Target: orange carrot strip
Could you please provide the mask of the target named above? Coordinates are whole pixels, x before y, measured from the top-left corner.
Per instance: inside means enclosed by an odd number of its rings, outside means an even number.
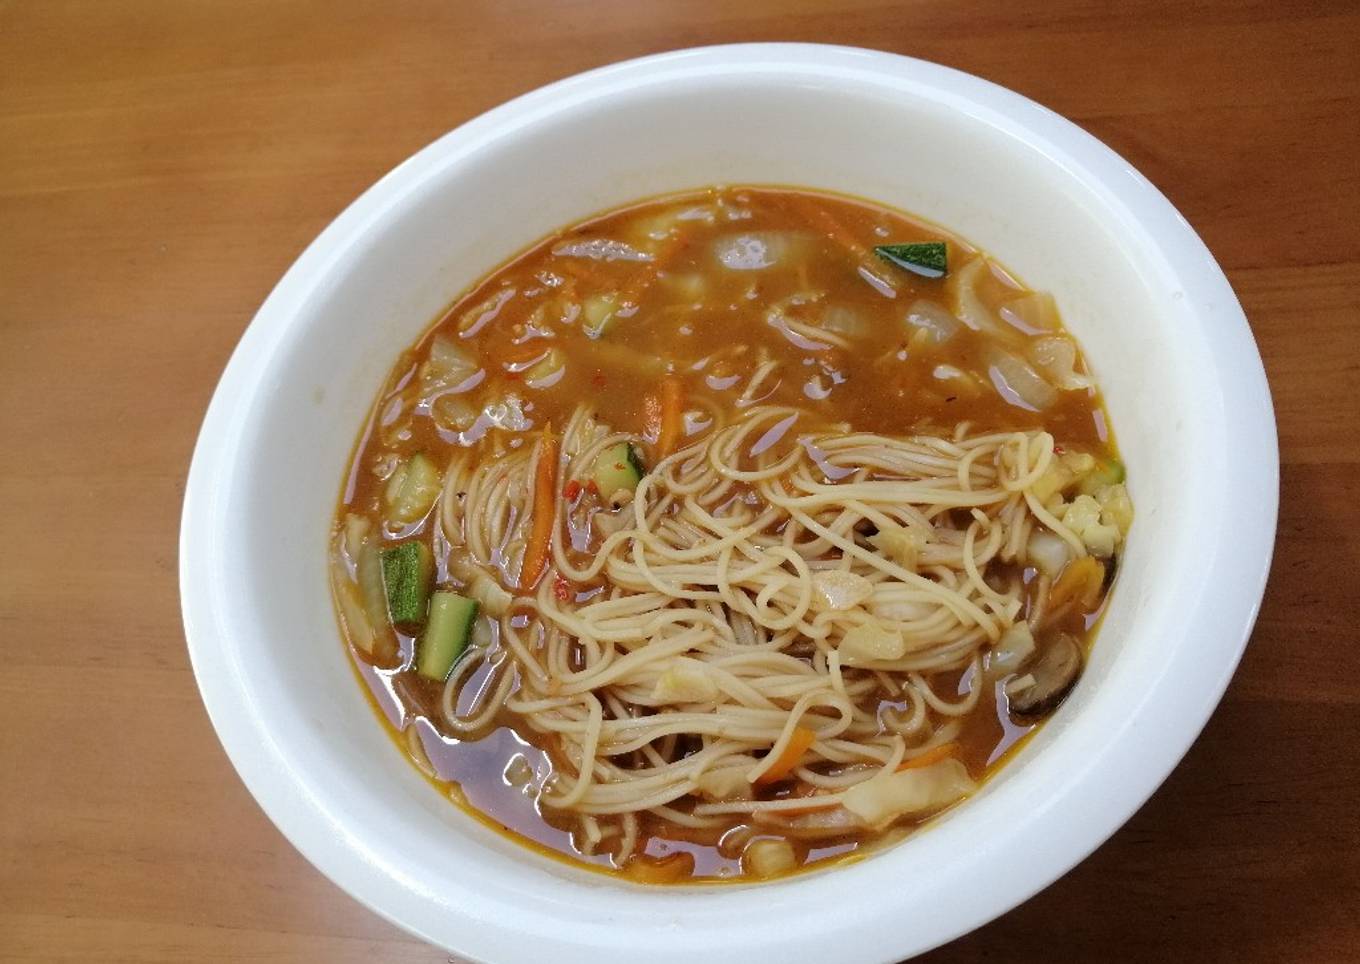
[[[787,744],[772,766],[755,781],[756,785],[763,785],[780,781],[790,774],[806,751],[816,741],[816,732],[800,726],[796,726]]]
[[[1051,588],[1048,601],[1050,612],[1056,612],[1072,601],[1077,602],[1085,612],[1092,610],[1098,601],[1105,577],[1105,566],[1091,556],[1084,556],[1069,563]]]
[[[684,400],[683,385],[679,378],[674,376],[667,376],[662,379],[660,390],[660,402],[661,406],[657,445],[659,458],[664,458],[674,452],[680,440],[683,430],[683,406]]]
[[[550,424],[545,426],[541,442],[536,474],[531,535],[526,546],[520,573],[519,591],[524,594],[530,594],[545,568],[548,560],[552,531],[555,519],[559,441],[553,434]]]
[[[905,761],[898,766],[896,772],[918,768],[926,767],[956,755],[961,748],[957,742],[947,742],[929,750],[917,757]]]

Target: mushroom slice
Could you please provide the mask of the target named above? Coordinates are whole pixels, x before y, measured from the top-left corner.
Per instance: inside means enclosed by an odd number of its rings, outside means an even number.
[[[1005,688],[1011,715],[1024,717],[1043,716],[1053,711],[1063,700],[1075,684],[1082,670],[1082,655],[1079,646],[1070,635],[1061,634],[1052,638],[1042,649],[1038,657],[1028,666],[1024,675],[1008,683]]]

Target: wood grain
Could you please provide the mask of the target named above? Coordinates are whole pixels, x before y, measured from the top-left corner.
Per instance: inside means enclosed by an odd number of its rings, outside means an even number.
[[[0,959],[29,961],[346,960],[441,961],[444,957],[359,907],[302,860],[271,826],[234,776],[202,712],[184,650],[174,572],[179,505],[195,432],[219,372],[256,307],[295,255],[349,200],[396,162],[459,122],[534,86],[609,61],[689,44],[772,39],[831,41],[897,50],[979,73],[1064,113],[1112,145],[1158,184],[1198,229],[1229,273],[1262,348],[1274,393],[1284,466],[1280,530],[1273,576],[1253,641],[1228,696],[1183,765],[1118,835],[1062,880],[1010,914],[927,957],[928,961],[1353,961],[1360,957],[1360,445],[1354,432],[1360,344],[1360,10],[1354,2],[936,2],[562,0],[558,3],[86,2],[0,2],[0,497],[8,522],[0,572]]]

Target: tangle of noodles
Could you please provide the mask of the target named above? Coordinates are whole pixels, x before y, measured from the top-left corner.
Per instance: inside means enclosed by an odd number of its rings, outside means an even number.
[[[540,806],[574,815],[587,842],[616,837],[619,859],[627,859],[639,815],[649,813],[684,826],[718,825],[727,814],[834,808],[848,788],[952,740],[983,689],[971,684],[963,695],[932,689],[931,676],[953,669],[977,678],[987,647],[1022,615],[1022,584],[987,578],[994,561],[1015,563],[1042,508],[1029,491],[1054,458],[1054,439],[1042,431],[941,438],[901,438],[819,429],[799,410],[758,404],[708,431],[644,475],[632,499],[583,547],[570,536],[591,526],[559,495],[549,570],[532,594],[499,617],[498,647],[465,660],[445,684],[444,721],[453,733],[481,730],[501,710],[553,746],[558,775],[540,796]],[[473,566],[513,565],[527,537],[530,492],[514,480],[532,477],[542,445],[473,467],[460,457],[449,468],[439,509],[444,539],[466,550]],[[801,728],[814,734],[795,771],[817,794],[796,799],[714,799],[702,789],[705,775],[735,767],[755,787]],[[581,405],[562,432],[562,478],[585,478],[600,453],[628,436],[610,432]],[[864,624],[892,624],[901,635],[901,653],[846,666],[838,651],[847,633]],[[865,542],[866,535],[893,527],[916,534],[920,547],[914,559],[894,560]],[[494,667],[472,717],[458,715],[459,689],[483,661]],[[1046,523],[1081,550],[1081,542],[1051,516]],[[884,700],[910,706],[909,712],[879,712]],[[849,599],[821,586],[850,586]]]

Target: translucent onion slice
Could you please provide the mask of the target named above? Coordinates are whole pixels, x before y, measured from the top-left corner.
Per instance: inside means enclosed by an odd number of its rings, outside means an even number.
[[[742,856],[743,870],[749,875],[757,877],[770,877],[789,872],[797,868],[798,862],[793,846],[788,840],[776,838],[759,838],[752,841],[745,849]]]
[[[987,657],[986,670],[987,677],[993,680],[1015,673],[1033,654],[1038,648],[1028,623],[1022,620],[1009,627],[993,647]]]
[[[1064,390],[1088,390],[1094,387],[1094,381],[1090,376],[1077,373],[1075,369],[1078,358],[1077,346],[1069,337],[1057,335],[1039,338],[1031,343],[1028,353],[1030,359],[1055,385]]]
[[[1052,406],[1057,400],[1058,392],[1028,362],[1011,352],[995,345],[987,345],[982,353],[992,382],[1000,396],[1011,404],[1034,411],[1042,411]]]
[[[963,326],[959,320],[942,306],[932,301],[921,299],[916,301],[909,307],[904,320],[907,326],[915,331],[924,333],[922,337],[926,344],[941,345],[952,339]]]
[[[713,245],[714,256],[725,268],[735,271],[763,270],[792,260],[808,249],[810,238],[807,234],[785,231],[757,231],[728,235],[717,239]]]
[[[616,261],[645,262],[653,260],[652,255],[621,241],[605,238],[594,238],[590,239],[562,243],[552,248],[552,255],[560,257],[585,258],[590,260],[611,262]]]
[[[866,337],[870,332],[870,327],[866,318],[857,310],[849,306],[837,304],[828,304],[823,311],[820,326],[823,330],[843,335],[851,339]]]
[[[923,816],[947,807],[976,789],[976,784],[970,777],[964,765],[956,759],[950,758],[928,766],[875,776],[846,790],[842,798],[844,807],[871,827],[879,828],[902,816]]]
[[[974,258],[952,276],[953,312],[956,317],[970,328],[993,336],[1009,344],[1014,344],[1020,339],[1020,332],[999,320],[995,314],[982,300],[977,290],[977,285],[988,264],[986,257],[979,256]]]
[[[1036,334],[1059,329],[1060,323],[1055,301],[1050,293],[1044,292],[1030,292],[1005,303],[999,310],[1000,317],[1009,324],[1028,334]]]

